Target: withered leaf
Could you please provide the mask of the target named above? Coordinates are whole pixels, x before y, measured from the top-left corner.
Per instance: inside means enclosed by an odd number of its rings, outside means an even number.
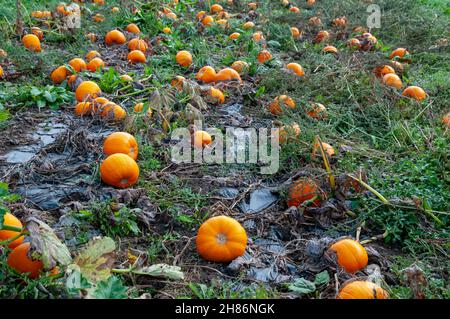
[[[31,251],[38,253],[44,265],[45,269],[51,269],[58,264],[64,266],[69,264],[72,262],[72,258],[68,249],[53,232],[52,228],[43,222],[33,217],[29,217],[26,222],[26,227],[29,233],[30,239]]]
[[[184,278],[184,274],[181,270],[181,268],[177,266],[173,266],[165,264],[155,264],[148,267],[144,267],[139,269],[133,270],[131,271],[134,273],[140,275],[146,275],[154,277],[162,277],[177,280],[183,280]]]
[[[115,252],[116,246],[114,241],[108,237],[96,237],[91,240],[75,259],[74,262],[80,269],[80,271],[89,281],[93,282],[106,281],[111,275],[111,271],[115,258]]]

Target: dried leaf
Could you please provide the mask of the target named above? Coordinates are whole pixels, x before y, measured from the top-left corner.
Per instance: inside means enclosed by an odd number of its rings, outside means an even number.
[[[43,222],[31,216],[26,222],[26,227],[29,233],[31,247],[31,251],[38,253],[46,269],[53,269],[57,264],[62,265],[67,265],[72,262],[72,258],[68,249],[59,239],[54,233],[52,228]]]
[[[184,278],[184,274],[181,270],[181,268],[177,266],[173,266],[165,264],[157,264],[146,267],[140,269],[132,270],[133,273],[140,275],[146,275],[156,277],[163,277],[176,280],[183,280]]]
[[[96,237],[98,238],[93,238],[74,260],[74,263],[79,267],[81,272],[89,281],[93,282],[106,281],[111,275],[111,271],[115,255],[114,251],[116,247],[115,243],[110,237]]]

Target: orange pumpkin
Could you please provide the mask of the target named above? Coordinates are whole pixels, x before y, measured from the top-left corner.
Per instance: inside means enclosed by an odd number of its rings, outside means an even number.
[[[211,13],[217,13],[223,11],[223,7],[221,5],[217,4],[213,4],[211,7]]]
[[[208,26],[212,25],[213,21],[214,23],[214,19],[213,17],[208,15],[209,16],[205,16],[202,21],[202,23],[204,26]]]
[[[4,73],[2,66],[0,64],[0,78],[2,78]]]
[[[162,31],[166,34],[168,34],[172,33],[172,30],[168,27],[164,27]]]
[[[354,281],[347,284],[340,290],[338,295],[335,299],[389,299],[389,294],[379,286],[371,282],[365,281]]]
[[[401,89],[402,87],[402,82],[400,78],[395,74],[387,74],[383,77],[382,81],[385,85],[396,88],[397,89]]]
[[[295,139],[297,137],[301,134],[301,130],[299,125],[295,123],[291,125],[284,126],[277,130],[274,136],[276,138],[278,138],[280,144],[284,143],[289,140],[291,139]]]
[[[216,75],[217,77],[216,71],[210,66],[204,66],[206,67],[202,67],[196,75],[196,79],[203,82],[208,83],[214,82],[216,79]]]
[[[100,112],[101,117],[107,120],[119,121],[125,119],[127,115],[125,109],[120,106],[116,104],[111,102],[108,102],[101,106],[101,114]]]
[[[179,51],[176,56],[176,62],[180,65],[184,67],[189,67],[192,63],[193,58],[190,52],[183,50],[184,51]]]
[[[30,249],[30,243],[26,242],[19,245],[13,249],[8,256],[7,262],[9,266],[15,270],[20,273],[29,273],[28,277],[32,279],[37,278],[43,268],[43,263],[39,260],[34,260],[27,256]]]
[[[338,264],[348,273],[354,273],[366,267],[368,262],[368,255],[365,249],[361,244],[354,240],[350,239],[344,239],[338,241],[331,246],[329,250],[336,252]]]
[[[132,23],[131,23],[127,25],[126,30],[127,31],[131,33],[138,34],[140,33],[140,29],[139,28],[136,24]]]
[[[321,144],[324,151],[329,157],[331,157],[335,155],[335,151],[333,147],[330,144],[323,142]],[[317,141],[314,143],[312,155],[315,156],[319,154],[321,154],[320,149],[320,145]]]
[[[120,78],[122,81],[129,82],[133,81],[133,78],[127,74],[123,74],[125,75],[121,75]]]
[[[206,15],[206,12],[205,11],[201,11],[196,14],[196,18],[200,21],[203,20]]]
[[[256,10],[257,8],[257,3],[253,2],[252,2],[248,4],[248,7],[252,10]]]
[[[299,13],[300,11],[298,7],[294,6],[290,8],[289,11],[295,13]]]
[[[318,43],[325,41],[329,39],[330,35],[328,31],[322,30],[323,31],[319,31],[315,38],[315,42]]]
[[[38,27],[32,27],[31,30],[31,32],[39,38],[39,40],[43,40],[44,36],[44,34],[42,30]]]
[[[117,7],[113,7],[111,10],[112,13],[116,13],[120,12],[120,9]]]
[[[127,58],[129,62],[133,64],[138,63],[144,63],[146,62],[146,58],[143,52],[139,50],[134,50],[129,53]]]
[[[287,203],[289,207],[295,206],[296,207],[301,206],[305,201],[313,200],[313,206],[319,206],[321,200],[321,196],[319,188],[317,184],[313,181],[309,179],[300,179],[293,183],[289,191]]]
[[[265,40],[265,39],[262,32],[260,31],[255,32],[252,36],[253,42],[254,40],[257,44],[258,43]]]
[[[328,53],[337,54],[338,52],[337,48],[333,46],[329,45],[327,46],[325,46],[322,50],[323,53]]]
[[[292,37],[295,39],[296,39],[300,38],[302,34],[298,28],[296,27],[291,27],[290,29]]]
[[[324,104],[311,102],[307,109],[306,114],[310,117],[319,120],[326,119],[328,115],[327,116],[327,111],[325,106],[323,105]]]
[[[97,35],[93,33],[88,33],[87,35],[86,33],[86,38],[87,38],[92,42],[96,42],[97,40]]]
[[[192,137],[192,144],[193,144],[195,148],[203,148],[203,147],[212,143],[212,138],[210,134],[208,132],[200,130],[196,130],[198,131],[195,131]]]
[[[352,39],[349,39],[347,43],[349,47],[355,49],[359,49],[361,47],[361,43],[360,43],[359,39],[355,38],[350,38]]]
[[[36,35],[32,34],[27,34],[22,38],[22,42],[27,49],[31,51],[37,52],[41,52],[41,46],[39,38]]]
[[[238,61],[233,62],[233,63],[231,66],[232,70],[233,69],[241,75],[247,73],[249,69],[249,65],[247,62],[238,60]]]
[[[86,69],[86,63],[83,59],[79,58],[75,58],[71,60],[70,60],[68,64],[74,69],[77,73],[82,71]]]
[[[245,23],[244,23],[242,27],[242,28],[246,30],[254,28],[255,24],[253,22],[249,21]]]
[[[225,100],[225,97],[222,91],[213,87],[211,87],[209,91],[209,95],[213,103],[223,104]]]
[[[229,37],[229,39],[234,40],[238,39],[240,37],[240,33],[236,32],[234,33],[232,33]]]
[[[245,230],[238,221],[230,217],[224,216],[216,216],[218,217],[213,217],[204,222],[199,229],[196,239],[196,244],[197,250],[201,257],[209,261],[218,262],[229,262],[244,254],[247,243],[247,235]]]
[[[124,132],[115,132],[108,136],[104,142],[103,149],[104,154],[109,155],[118,153],[125,154],[136,160],[138,155],[138,146],[135,138],[131,134]]]
[[[23,227],[22,223],[15,216],[10,213],[5,213],[4,218],[3,224],[6,226],[16,227],[22,229]],[[0,230],[0,241],[5,241],[13,238],[19,234],[18,232],[10,230]],[[8,246],[8,247],[12,249],[23,243],[24,237],[25,236],[20,236],[20,237],[11,242]]]
[[[126,38],[124,34],[121,31],[117,30],[112,30],[108,32],[105,37],[105,41],[106,45],[110,46],[114,44],[116,44],[120,45],[125,44],[126,40]]]
[[[401,61],[410,62],[411,60],[406,57],[410,55],[410,53],[404,48],[397,48],[391,53],[389,57],[391,60],[396,58]]]
[[[279,115],[283,113],[283,108],[288,108],[292,109],[292,110],[296,108],[296,104],[294,100],[288,96],[286,95],[282,95],[277,97],[270,103],[268,108],[270,112],[274,115]]]
[[[375,68],[374,72],[377,77],[382,78],[387,74],[394,74],[396,73],[394,69],[391,66],[387,65],[383,65],[376,68]]]
[[[290,63],[286,65],[286,68],[291,71],[298,76],[304,76],[305,74],[303,69],[302,66],[297,63]]]
[[[85,57],[88,62],[97,57],[101,57],[100,53],[97,51],[93,50],[89,52],[88,52]]]
[[[81,102],[77,104],[75,108],[75,114],[79,116],[90,115],[94,114],[93,103],[87,102]]]
[[[92,19],[93,19],[94,22],[99,23],[105,21],[105,17],[102,14],[98,13],[94,15]]]
[[[104,62],[101,58],[97,57],[95,58],[94,58],[88,63],[87,68],[90,72],[96,72],[97,70],[105,67],[105,63]]]
[[[236,80],[240,82],[242,82],[241,78],[238,72],[232,68],[225,68],[221,70],[216,74],[215,82],[216,81],[227,81]]]
[[[177,88],[180,91],[184,90],[183,89],[183,84],[186,79],[184,77],[180,76],[176,76],[171,82],[171,84],[172,86]]]
[[[125,154],[117,153],[107,157],[101,164],[100,169],[101,178],[103,182],[111,186],[118,188],[127,188],[133,185],[138,181],[139,175],[139,168],[134,159]]]
[[[448,128],[450,128],[450,112],[446,114],[442,117],[442,123]]]
[[[75,94],[76,98],[79,102],[85,101],[85,100],[90,98],[92,99],[96,98],[100,93],[101,95],[101,90],[99,86],[94,82],[90,81],[85,81],[80,84],[76,90]]]
[[[417,86],[409,86],[403,91],[402,95],[408,97],[412,98],[418,101],[420,101],[424,100],[427,96],[426,92],[421,88]]]
[[[59,67],[52,71],[51,75],[50,76],[53,82],[53,83],[58,84],[62,83],[71,73],[65,66],[59,66]]]
[[[320,18],[316,16],[313,17],[311,17],[308,21],[309,26],[310,25],[317,26],[322,24],[322,22]]]
[[[272,55],[269,51],[265,50],[263,50],[259,52],[257,58],[260,63],[264,63],[272,59]]]
[[[145,54],[148,48],[148,47],[147,43],[143,40],[138,38],[133,38],[135,39],[130,40],[128,44],[128,48],[130,51],[139,50],[143,52]]]

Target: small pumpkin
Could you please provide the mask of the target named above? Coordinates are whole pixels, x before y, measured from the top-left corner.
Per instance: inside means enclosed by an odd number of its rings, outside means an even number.
[[[75,108],[75,114],[79,116],[92,115],[94,112],[93,103],[89,102],[81,102],[77,104]]]
[[[336,299],[389,299],[389,295],[386,291],[376,284],[371,282],[365,281],[353,281],[353,282],[346,284],[339,292]]]
[[[326,108],[323,104],[319,103],[312,102],[308,105],[308,109],[306,110],[306,114],[310,117],[318,120],[322,120],[327,118],[328,117]]]
[[[129,62],[133,64],[138,63],[144,63],[146,62],[146,58],[143,52],[139,50],[134,50],[129,53],[127,58]]]
[[[126,31],[131,33],[138,34],[140,33],[140,29],[139,28],[136,24],[132,23],[131,23],[127,25],[126,30]]]
[[[168,34],[172,33],[172,32],[171,28],[167,27],[164,27],[162,31],[164,32],[162,33]]]
[[[320,18],[316,16],[311,17],[308,21],[309,26],[310,25],[317,26],[322,24],[322,22]]]
[[[361,41],[360,43],[359,39],[355,38],[350,38],[352,39],[349,39],[347,43],[349,47],[355,49],[359,49],[361,46]]]
[[[98,13],[94,15],[92,19],[94,22],[98,23],[103,22],[105,21],[105,17],[102,14]]]
[[[330,36],[329,32],[325,30],[322,30],[318,32],[315,38],[315,42],[318,43],[328,40],[330,37]]]
[[[335,151],[333,147],[329,144],[325,142],[322,142],[321,144],[324,151],[329,157],[331,157],[335,155]],[[321,154],[320,147],[317,141],[314,144],[313,149],[313,153],[312,151],[313,156],[315,156],[319,154]]]
[[[252,10],[256,10],[257,8],[257,3],[253,2],[252,2],[248,4],[248,7]]]
[[[279,115],[283,113],[283,108],[287,107],[288,108],[292,109],[292,110],[296,108],[296,104],[294,100],[290,97],[286,95],[282,95],[277,97],[270,103],[268,108],[270,112],[274,115]]]
[[[411,56],[410,55],[409,51],[406,50],[408,49],[402,48],[397,48],[391,53],[389,57],[391,60],[394,59],[398,59],[399,61],[410,62],[411,62],[411,59],[407,57]]]
[[[4,73],[4,71],[1,65],[0,66],[0,78],[2,78]]]
[[[183,89],[183,84],[186,79],[182,76],[176,76],[171,82],[171,84],[172,86],[177,88],[180,91],[184,90]]]
[[[139,168],[134,159],[125,154],[117,153],[109,156],[103,161],[100,167],[101,178],[103,182],[111,186],[118,188],[127,188],[134,185],[138,181],[139,175]]]
[[[185,50],[181,51],[179,51],[176,56],[176,62],[180,65],[184,67],[189,67],[192,63],[193,58],[192,57],[191,53]]]
[[[85,57],[88,62],[97,57],[101,57],[100,53],[98,51],[94,50],[93,50],[89,52],[88,52]]]
[[[32,27],[31,30],[31,32],[39,38],[39,40],[43,40],[44,36],[44,34],[42,30],[38,27]]]
[[[249,21],[247,22],[245,22],[242,27],[242,28],[246,30],[254,28],[255,24],[253,22]]]
[[[169,19],[175,21],[177,20],[177,15],[175,13],[171,12],[167,13],[165,16]]]
[[[78,73],[81,72],[87,68],[86,63],[83,59],[79,58],[75,58],[71,60],[67,63]]]
[[[244,254],[247,243],[247,235],[245,230],[240,223],[231,217],[223,216],[217,216],[209,219],[203,223],[199,229],[196,239],[196,244],[197,250],[201,257],[209,261],[218,262],[229,262]]]
[[[277,130],[274,137],[277,138],[278,136],[279,143],[282,144],[291,139],[295,139],[297,137],[301,134],[301,130],[299,124],[295,123],[291,125],[284,126],[278,129]]]
[[[296,27],[291,27],[290,29],[292,37],[295,39],[297,39],[301,38],[302,34],[298,28]]]
[[[65,66],[60,66],[51,72],[50,78],[52,79],[53,83],[58,84],[62,83],[71,73]]]
[[[87,35],[86,33],[86,38],[88,38],[92,43],[93,41],[93,43],[97,41],[97,35],[93,33],[88,33]]]
[[[117,7],[113,7],[111,10],[112,13],[116,13],[120,12],[120,9]]]
[[[117,30],[112,30],[108,32],[105,37],[105,41],[106,45],[110,46],[114,44],[121,45],[125,44],[126,40],[126,38],[124,34],[121,31]]]
[[[402,95],[408,97],[412,98],[420,102],[421,101],[425,99],[426,99],[427,95],[425,91],[420,87],[416,86],[409,86],[403,91]]]
[[[21,244],[16,247],[9,253],[7,261],[8,265],[15,270],[20,273],[29,273],[28,277],[31,279],[34,279],[38,277],[43,268],[43,263],[39,260],[34,260],[27,255],[30,249],[30,243],[26,242]]]
[[[124,74],[120,76],[120,79],[123,81],[128,82],[132,82],[133,80],[133,78],[127,74]]]
[[[233,62],[233,63],[231,66],[232,70],[233,69],[241,75],[247,73],[249,69],[249,65],[247,62],[238,60],[238,61]]]
[[[139,50],[146,54],[148,47],[147,43],[143,40],[138,38],[133,38],[135,39],[131,39],[128,43],[128,48],[130,51]]]
[[[37,52],[41,52],[41,44],[39,39],[36,35],[32,34],[27,34],[22,38],[22,42],[27,49],[31,51]]]
[[[293,183],[289,190],[287,205],[290,207],[296,206],[295,207],[301,206],[304,202],[308,201],[313,200],[313,206],[319,206],[321,200],[321,196],[319,188],[317,184],[313,180],[307,179],[300,179]]]
[[[221,5],[217,4],[213,4],[211,7],[211,13],[218,13],[222,11],[223,11],[223,7]]]
[[[193,144],[195,148],[203,148],[203,147],[212,143],[212,138],[210,134],[208,132],[200,130],[196,130],[198,131],[195,131],[192,137],[192,144]]]
[[[387,85],[388,86],[393,87],[397,89],[401,89],[402,87],[402,82],[400,78],[395,74],[385,74],[382,80],[383,84]]]
[[[375,68],[374,72],[377,77],[382,78],[387,74],[394,74],[396,73],[395,70],[393,70],[395,69],[388,65],[383,65],[376,68]]]
[[[203,20],[206,15],[206,12],[205,11],[201,11],[197,13],[196,16],[197,20],[201,21],[202,20]]]
[[[225,68],[221,70],[216,74],[215,81],[227,81],[236,80],[240,82],[242,82],[241,78],[238,72],[232,68]]]
[[[83,81],[77,88],[75,92],[76,99],[80,102],[84,101],[89,98],[93,99],[97,97],[101,93],[101,89],[100,88],[95,82],[91,81]]]
[[[203,18],[202,23],[205,26],[211,26],[213,24],[214,20],[215,19],[211,16],[208,15]]]
[[[264,63],[272,59],[272,55],[269,51],[265,50],[263,50],[258,53],[257,58],[260,63]]]
[[[212,86],[208,92],[210,98],[213,103],[222,104],[225,102],[225,97],[222,91],[213,87]]]
[[[87,69],[91,72],[95,72],[100,69],[105,67],[105,63],[104,62],[101,58],[97,57],[95,58],[93,58],[87,65]]]
[[[202,67],[196,75],[196,79],[203,82],[208,83],[214,82],[216,79],[217,74],[215,70],[210,66],[204,66],[206,67]]]
[[[240,37],[240,33],[236,32],[234,33],[232,33],[229,37],[229,39],[234,40],[238,39]]]
[[[111,102],[107,102],[102,106],[100,116],[101,114],[101,117],[107,120],[118,121],[120,121],[126,118],[127,114],[124,108],[116,104]]]
[[[330,250],[335,252],[337,256],[337,262],[346,272],[350,273],[354,273],[366,267],[368,262],[368,256],[367,252],[363,246],[355,240],[351,239],[342,239],[331,245]]]
[[[124,132],[115,132],[108,136],[104,142],[103,147],[103,151],[105,155],[110,155],[118,153],[125,154],[129,156],[134,160],[136,160],[138,156],[138,146],[135,138],[131,134]]]
[[[5,215],[4,213],[4,218],[3,225],[7,226],[16,227],[22,229],[23,225],[20,220],[10,213],[6,213]],[[13,238],[20,234],[18,232],[11,230],[0,230],[0,241],[5,241]],[[9,243],[8,247],[12,249],[22,244],[23,240],[24,240],[24,236],[20,236],[20,237]]]
[[[253,33],[252,37],[253,41],[257,42],[255,43],[260,43],[260,42],[265,40],[265,39],[262,32],[260,31],[256,31],[258,32]]]
[[[295,13],[299,13],[300,11],[300,9],[298,7],[294,6],[293,6],[288,10],[291,12]]]
[[[337,48],[331,45],[328,45],[326,46],[322,49],[322,53],[328,53],[337,54],[338,52]]]
[[[297,63],[290,63],[286,65],[287,70],[288,70],[294,73],[295,75],[300,76],[300,77],[305,75],[304,71],[302,67],[302,66]]]

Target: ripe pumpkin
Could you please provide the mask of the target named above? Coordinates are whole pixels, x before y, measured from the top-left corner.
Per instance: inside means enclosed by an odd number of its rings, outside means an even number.
[[[176,56],[176,62],[180,65],[184,67],[189,67],[192,63],[193,58],[190,52],[183,50],[184,51],[179,51]]]
[[[198,131],[195,131],[192,137],[192,144],[193,144],[195,148],[202,148],[207,145],[211,144],[212,140],[212,138],[210,134],[208,132],[200,130],[196,130]]]
[[[208,93],[211,98],[211,99],[213,102],[214,103],[223,104],[225,100],[225,97],[222,91],[213,87],[211,87]]]
[[[86,38],[87,38],[92,42],[96,42],[97,40],[97,35],[93,33],[88,33],[87,35],[86,33]]]
[[[289,11],[295,13],[299,13],[300,11],[298,7],[294,6],[290,8]]]
[[[397,89],[401,89],[402,87],[402,82],[400,78],[395,74],[387,74],[383,77],[382,81],[385,85],[396,88]]]
[[[391,53],[389,57],[391,60],[396,58],[401,61],[410,62],[411,60],[405,57],[410,55],[410,53],[404,48],[397,48]]]
[[[81,102],[77,104],[75,108],[75,114],[79,116],[90,115],[92,115],[94,112],[93,103],[87,102]]]
[[[83,59],[79,58],[75,58],[71,60],[67,63],[78,73],[86,69],[86,63]]]
[[[22,42],[27,49],[31,51],[37,52],[41,52],[41,46],[39,38],[36,35],[32,34],[27,34],[22,38]]]
[[[247,235],[245,230],[238,221],[230,217],[224,216],[217,216],[209,219],[203,223],[199,229],[196,239],[196,244],[197,250],[201,257],[207,260],[215,262],[229,262],[244,254],[247,243]]]
[[[307,0],[306,3],[307,1],[307,5],[311,7],[312,6],[315,4],[315,0]]]
[[[105,67],[105,63],[104,62],[101,58],[97,57],[95,58],[94,58],[88,63],[87,68],[90,72],[96,72],[97,70]]]
[[[249,21],[245,23],[244,23],[242,27],[242,28],[246,30],[254,28],[255,24],[253,22]]]
[[[247,62],[238,60],[238,61],[233,62],[233,63],[231,66],[232,70],[233,69],[241,75],[247,73],[249,69],[249,65]]]
[[[394,74],[396,73],[394,69],[391,66],[387,65],[383,65],[376,68],[375,68],[374,72],[377,77],[382,78],[387,74]]]
[[[255,32],[252,36],[253,42],[254,40],[257,44],[258,43],[265,40],[265,39],[262,32],[260,31]]]
[[[311,104],[310,102],[309,108],[306,113],[309,117],[319,120],[325,119],[327,118],[327,114],[326,107],[320,103],[316,103],[312,102]]]
[[[138,146],[135,138],[131,134],[124,132],[115,132],[108,136],[104,142],[103,149],[104,154],[109,155],[118,153],[125,154],[129,156],[134,160],[136,160],[138,155]]]
[[[325,46],[322,50],[323,53],[328,53],[337,54],[338,52],[337,48],[333,46],[329,45],[327,46]]]
[[[101,164],[100,169],[101,178],[103,182],[111,186],[118,188],[127,188],[133,185],[138,181],[139,175],[139,168],[134,159],[127,155],[119,153],[117,153],[107,157]]]
[[[296,39],[300,38],[302,34],[298,28],[296,27],[291,27],[290,29],[292,37],[295,39]]]
[[[110,102],[109,100],[103,97],[98,97],[93,100],[93,108],[95,111],[96,112],[103,109],[103,106]]]
[[[146,58],[143,52],[139,50],[134,50],[129,53],[127,58],[129,62],[133,64],[138,63],[144,63],[146,62]]]
[[[216,81],[226,81],[237,80],[240,82],[242,82],[241,78],[238,72],[235,70],[231,68],[225,68],[221,70],[216,74],[215,82]]]
[[[177,88],[180,92],[181,91],[183,90],[183,83],[186,79],[184,77],[180,76],[176,76],[171,82],[171,84],[172,86]]]
[[[101,114],[101,117],[107,120],[119,121],[125,119],[127,115],[126,111],[120,106],[116,104],[111,102],[107,102],[102,106],[100,116]]]
[[[147,43],[143,40],[138,38],[133,38],[135,39],[131,39],[128,43],[128,48],[130,51],[139,50],[146,54],[148,47]]]
[[[442,123],[449,128],[450,126],[450,112],[446,114],[442,117]]]
[[[85,81],[80,84],[76,90],[75,94],[76,98],[79,102],[85,101],[87,99],[92,99],[96,98],[100,93],[101,95],[101,90],[99,86],[94,82],[90,81]]]
[[[287,107],[291,109],[295,109],[296,108],[296,104],[294,100],[288,96],[286,95],[282,95],[277,97],[269,104],[269,111],[274,115],[279,115],[283,113],[283,107]]]
[[[43,263],[39,260],[34,260],[27,256],[30,247],[30,243],[26,242],[19,245],[12,250],[8,256],[7,262],[9,266],[15,270],[20,273],[29,273],[28,277],[31,279],[37,278],[43,268]]]
[[[117,7],[113,7],[111,10],[112,13],[116,13],[120,12],[120,9]]]
[[[127,25],[126,30],[127,31],[131,33],[138,34],[140,33],[140,29],[139,28],[136,24],[132,23],[131,23]]]
[[[229,37],[229,39],[234,40],[238,39],[240,37],[240,33],[236,32],[234,33],[232,33]]]
[[[92,19],[93,19],[94,22],[99,23],[105,21],[105,17],[102,14],[98,13],[94,15]]]
[[[51,72],[50,78],[52,79],[53,83],[58,84],[62,83],[71,73],[65,66],[60,66]]]
[[[216,75],[217,77],[216,71],[210,66],[205,66],[200,69],[196,76],[196,79],[203,82],[208,83],[214,82],[216,79]]]
[[[171,29],[168,27],[164,27],[162,31],[166,34],[168,34],[172,33]]]
[[[257,8],[257,3],[253,2],[252,2],[248,4],[249,8],[252,10],[256,10]]]
[[[389,294],[379,286],[371,282],[365,281],[354,281],[344,286],[340,291],[336,299],[389,299]]]
[[[110,46],[114,44],[120,45],[125,44],[126,40],[126,38],[124,34],[121,31],[117,30],[112,30],[108,32],[105,37],[105,41],[106,45]]]
[[[341,18],[336,18],[332,20],[332,25],[337,27],[341,26],[345,26],[347,25],[347,21],[346,17],[339,17]]]
[[[8,226],[16,227],[22,229],[23,227],[22,223],[15,216],[10,213],[5,213],[4,218],[3,225]],[[15,231],[7,230],[0,230],[0,241],[5,241],[14,237],[18,235],[19,233]],[[9,243],[8,247],[12,249],[18,246],[23,243],[24,237],[25,236],[21,236],[10,243]]]
[[[223,11],[223,7],[221,5],[217,4],[213,4],[211,7],[211,13],[217,13]]]
[[[200,21],[203,20],[206,15],[206,12],[205,11],[201,11],[196,14],[196,18]]]
[[[284,143],[290,139],[293,139],[297,137],[301,134],[301,130],[299,125],[295,122],[294,124],[281,127],[275,134],[275,138],[278,137],[279,141],[280,144]]]
[[[367,252],[363,246],[355,240],[349,239],[342,239],[331,245],[330,250],[335,251],[337,256],[337,262],[346,272],[350,273],[354,273],[366,267],[368,262],[368,256]]]
[[[312,17],[308,20],[308,24],[311,25],[315,26],[320,25],[322,24],[321,19],[319,17],[315,16],[313,17]]]
[[[175,13],[171,12],[170,12],[165,15],[168,19],[176,21],[177,19],[177,15]]]
[[[217,16],[218,19],[229,19],[230,17],[229,13],[226,12],[226,11],[222,11],[218,13]]]
[[[211,16],[208,15],[204,17],[202,21],[202,23],[204,26],[208,26],[212,25],[213,21],[214,23],[214,18]]]
[[[416,99],[417,101],[421,101],[425,99],[427,96],[426,92],[421,88],[417,86],[409,86],[403,91],[402,95],[408,97]]]
[[[44,36],[44,34],[42,30],[38,27],[32,27],[31,30],[31,32],[39,38],[39,40],[43,40]]]
[[[2,78],[4,73],[2,66],[0,64],[0,78]]]
[[[257,58],[260,63],[264,63],[272,59],[272,55],[269,51],[265,50],[263,50],[259,52]]]
[[[286,65],[286,68],[291,71],[298,76],[304,76],[305,74],[303,69],[302,66],[297,63],[290,63]]]
[[[320,191],[318,185],[313,181],[309,179],[300,179],[293,183],[290,188],[288,196],[287,205],[290,207],[294,206],[297,207],[301,205],[306,201],[312,200],[315,196],[316,198],[313,202],[313,206],[319,206],[321,200]]]
[[[330,144],[323,142],[321,144],[324,151],[329,157],[331,157],[335,155],[335,151],[333,147]],[[313,156],[315,156],[321,153],[320,151],[320,147],[317,141],[316,141],[313,148]]]
[[[329,39],[330,35],[328,31],[323,30],[318,32],[315,38],[315,42],[318,43],[325,41]]]
[[[101,57],[100,53],[97,51],[93,50],[89,52],[88,52],[85,57],[88,62],[97,57]]]

